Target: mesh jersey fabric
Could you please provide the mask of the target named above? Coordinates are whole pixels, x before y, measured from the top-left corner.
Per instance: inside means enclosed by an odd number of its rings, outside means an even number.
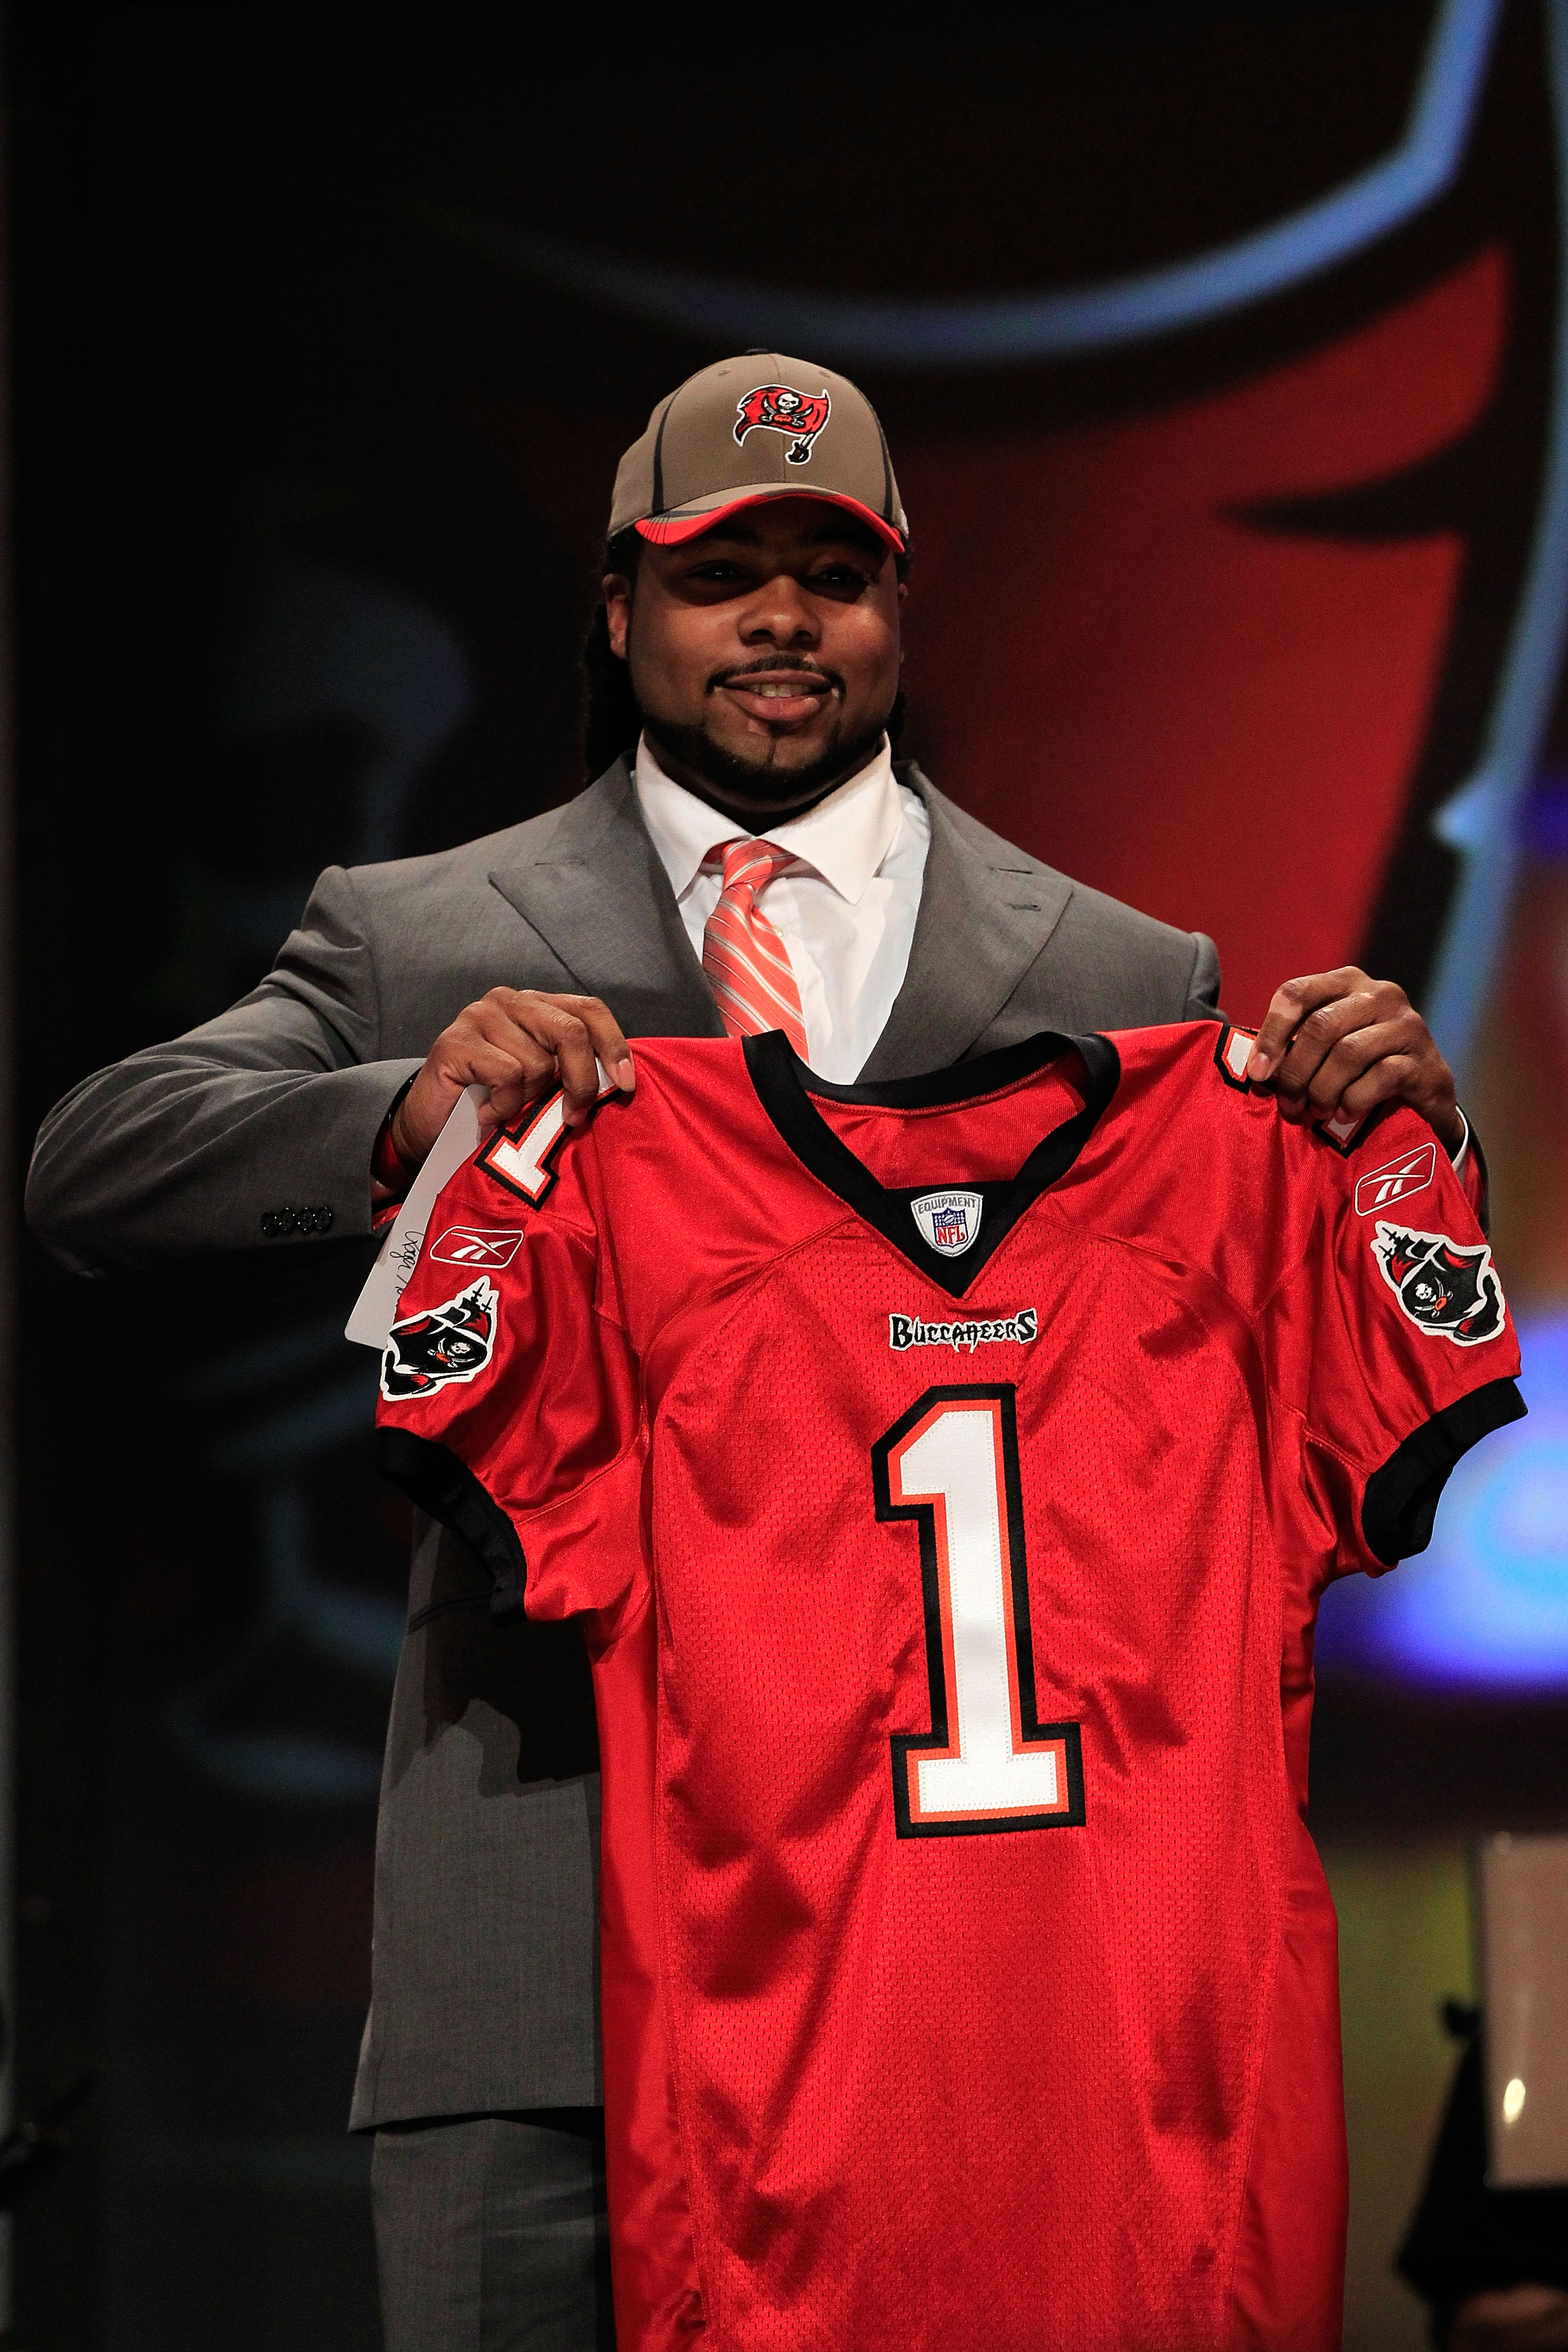
[[[604,1764],[602,1949],[609,2191],[618,2336],[626,2352],[1156,2352],[1331,2347],[1339,2338],[1345,2187],[1333,1908],[1304,1822],[1314,1611],[1327,1581],[1421,1548],[1447,1469],[1469,1443],[1521,1412],[1512,1326],[1460,1183],[1414,1113],[1379,1116],[1348,1144],[1291,1126],[1241,1080],[1246,1041],[1199,1024],[1071,1042],[1047,1036],[927,1080],[837,1089],[811,1077],[781,1038],[639,1043],[637,1091],[565,1137],[545,1106],[490,1141],[443,1192],[384,1363],[383,1466],[489,1561],[502,1604],[582,1620],[594,1666]]]

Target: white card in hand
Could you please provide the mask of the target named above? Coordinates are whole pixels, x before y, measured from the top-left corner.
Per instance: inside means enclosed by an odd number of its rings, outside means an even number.
[[[404,1291],[418,1260],[432,1212],[442,1188],[481,1143],[479,1107],[486,1099],[488,1088],[476,1083],[464,1090],[390,1225],[377,1259],[344,1328],[349,1340],[382,1350],[386,1346]],[[563,1108],[560,1095],[545,1099],[523,1134],[520,1150],[539,1169],[563,1133]],[[596,1064],[600,1099],[617,1090],[601,1066]]]
[[[458,1169],[478,1150],[481,1138],[478,1109],[489,1089],[478,1084],[466,1087],[424,1162],[389,1228],[380,1252],[344,1328],[348,1339],[381,1350],[385,1347],[405,1286],[415,1269],[431,1213],[442,1188]]]

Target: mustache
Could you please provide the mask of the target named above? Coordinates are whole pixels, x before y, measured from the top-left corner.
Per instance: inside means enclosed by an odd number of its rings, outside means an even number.
[[[709,692],[753,676],[775,673],[782,669],[807,674],[822,679],[832,690],[842,693],[845,688],[842,676],[811,658],[776,654],[726,667],[710,675],[706,688]]]

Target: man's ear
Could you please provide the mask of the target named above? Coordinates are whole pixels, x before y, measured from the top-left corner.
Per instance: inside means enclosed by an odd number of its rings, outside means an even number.
[[[626,641],[630,623],[633,586],[630,577],[625,574],[613,573],[605,576],[602,583],[606,615],[608,638],[612,652],[624,661],[626,657]]]

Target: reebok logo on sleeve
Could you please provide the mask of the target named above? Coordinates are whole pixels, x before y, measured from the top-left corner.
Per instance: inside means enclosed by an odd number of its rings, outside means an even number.
[[[1358,1216],[1374,1215],[1402,1199],[1428,1188],[1436,1175],[1436,1142],[1427,1140],[1361,1177],[1355,1185],[1354,1204]]]

